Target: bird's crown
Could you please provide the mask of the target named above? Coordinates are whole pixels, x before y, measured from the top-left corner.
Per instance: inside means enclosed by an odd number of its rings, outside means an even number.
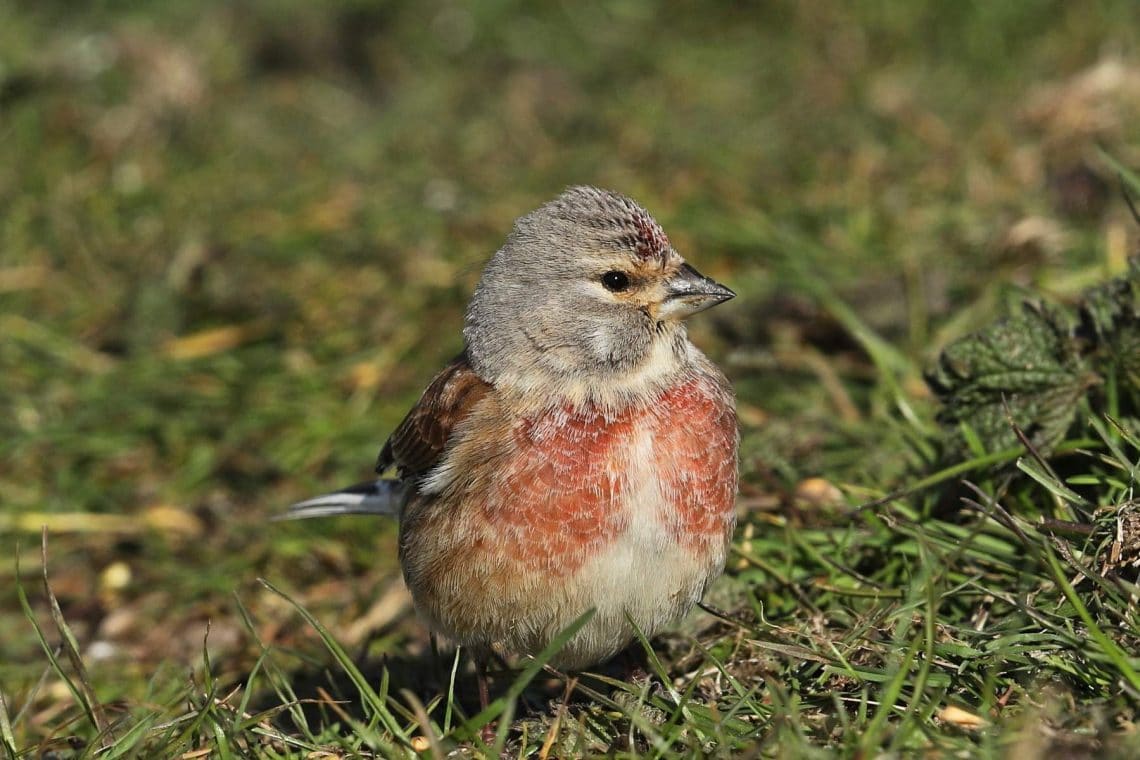
[[[649,213],[637,203],[624,195],[590,186],[572,186],[544,207],[553,217],[576,224],[582,224],[594,229],[613,247],[633,251],[642,261],[663,263],[669,256],[671,244],[663,229]]]

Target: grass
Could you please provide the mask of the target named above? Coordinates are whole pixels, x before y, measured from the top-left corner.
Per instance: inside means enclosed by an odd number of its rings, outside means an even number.
[[[1136,618],[1136,423],[1092,417],[1046,460],[1023,447],[941,462],[935,404],[921,377],[947,342],[987,323],[1029,293],[1064,301],[1123,269],[1137,234],[1117,190],[1117,169],[1140,167],[1140,20],[1131,2],[982,4],[770,3],[754,8],[658,6],[638,1],[561,4],[186,3],[0,4],[0,551],[0,719],[0,748],[12,757],[280,757],[484,753],[547,757],[612,753],[625,756],[1135,755],[1140,651]],[[743,410],[741,522],[727,574],[679,629],[638,646],[647,679],[606,671],[580,679],[566,705],[563,682],[534,663],[500,677],[491,710],[475,714],[470,674],[446,651],[436,658],[399,585],[392,524],[352,520],[269,525],[286,503],[366,475],[377,448],[435,371],[460,345],[461,313],[483,263],[518,216],[575,181],[612,187],[638,198],[656,214],[682,253],[741,297],[692,323],[694,339],[730,373]]]

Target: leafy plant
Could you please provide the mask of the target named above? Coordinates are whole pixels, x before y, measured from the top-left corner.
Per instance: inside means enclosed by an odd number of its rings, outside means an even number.
[[[1020,432],[1040,454],[1047,455],[1090,415],[1099,419],[1108,414],[1135,428],[1140,411],[1140,258],[1136,258],[1123,275],[1087,292],[1075,309],[1042,303],[1024,303],[1020,312],[953,343],[944,350],[935,368],[926,374],[927,382],[943,405],[938,417],[941,427],[943,460],[952,461],[1018,446]]]

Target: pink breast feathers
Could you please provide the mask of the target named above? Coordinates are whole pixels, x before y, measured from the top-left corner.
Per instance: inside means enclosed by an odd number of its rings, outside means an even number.
[[[489,520],[500,532],[492,539],[504,542],[504,549],[530,568],[558,575],[570,574],[622,534],[631,519],[622,496],[643,486],[645,466],[630,461],[635,437],[643,435],[647,426],[651,435],[664,517],[680,544],[699,552],[724,541],[732,526],[736,478],[736,432],[734,411],[721,394],[707,380],[693,379],[664,392],[653,404],[608,415],[594,409],[558,410],[521,422],[515,429],[516,452],[504,462],[483,508]],[[640,480],[631,483],[631,473]]]
[[[620,454],[632,433],[634,412],[608,417],[593,409],[573,411],[556,410],[522,422],[515,428],[516,451],[504,464],[484,510],[499,512],[487,521],[502,530],[498,538],[507,544],[506,550],[529,567],[557,575],[570,574],[623,532],[629,517],[617,506],[629,486],[624,459]]]
[[[698,379],[676,386],[665,393],[657,405],[660,410],[655,437],[655,450],[663,497],[670,507],[672,526],[680,543],[698,550],[727,540],[734,525],[734,504],[737,485],[737,432],[735,411],[726,398],[707,382]]]

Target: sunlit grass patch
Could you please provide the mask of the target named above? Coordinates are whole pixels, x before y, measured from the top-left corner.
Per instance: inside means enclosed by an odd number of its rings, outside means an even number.
[[[649,3],[188,3],[0,5],[0,550],[0,693],[0,750],[22,757],[290,757],[483,751],[483,723],[498,721],[491,747],[517,756],[854,755],[941,753],[1011,757],[1136,754],[1136,470],[1134,329],[1096,333],[1111,362],[1060,370],[1064,417],[1041,429],[1020,419],[1028,405],[985,393],[986,417],[956,415],[951,448],[925,377],[945,347],[1036,300],[1112,327],[1118,302],[1088,292],[1126,274],[1137,236],[1117,175],[1139,198],[1140,42],[1134,3],[864,4],[779,3],[671,9]],[[691,326],[695,341],[729,372],[742,407],[741,523],[726,576],[678,630],[639,647],[647,673],[583,676],[571,691],[545,670],[499,675],[494,714],[476,716],[464,661],[435,657],[399,583],[393,525],[379,521],[268,525],[268,518],[300,497],[367,475],[378,445],[461,341],[462,310],[481,267],[519,214],[580,181],[610,187],[642,200],[685,256],[740,296]],[[37,547],[48,526],[47,564]]]

